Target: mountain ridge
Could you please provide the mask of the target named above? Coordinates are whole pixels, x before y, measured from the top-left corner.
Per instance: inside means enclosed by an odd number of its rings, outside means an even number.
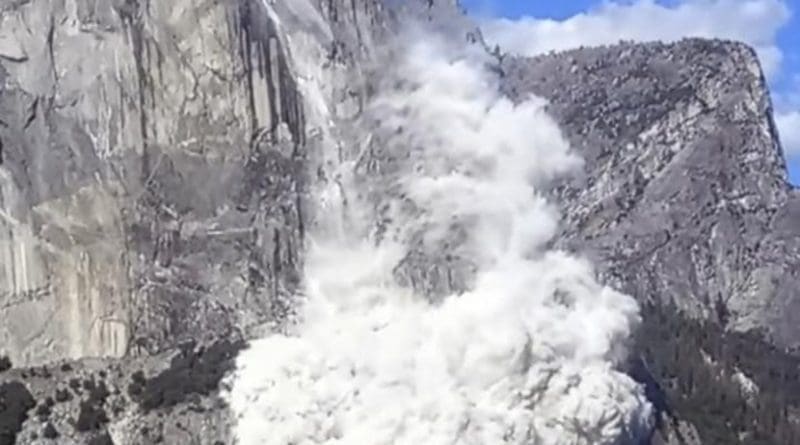
[[[109,432],[117,443],[212,443],[229,440],[231,420],[216,391],[244,338],[254,338],[291,316],[291,296],[299,288],[304,238],[318,218],[309,202],[314,181],[329,177],[321,142],[329,129],[306,127],[315,108],[294,66],[305,55],[331,83],[326,92],[345,117],[357,114],[369,96],[370,54],[402,16],[380,0],[276,3],[277,16],[270,16],[258,1],[242,0],[223,5],[187,0],[170,3],[74,1],[75,8],[41,1],[0,3],[0,31],[11,38],[0,41],[0,180],[4,271],[0,278],[0,334],[3,350],[19,368],[0,374],[2,382],[22,382],[40,407],[20,422],[19,443],[40,443],[46,424],[57,429],[63,443],[81,443]],[[498,64],[505,93],[517,99],[530,92],[545,97],[568,139],[586,160],[587,175],[552,191],[563,200],[567,226],[558,245],[588,255],[602,270],[603,280],[646,302],[678,306],[682,316],[742,330],[764,327],[780,346],[793,346],[800,338],[792,321],[800,247],[796,219],[800,196],[788,185],[766,85],[752,50],[740,44],[689,39],[675,44],[625,44],[518,59],[506,55]],[[449,258],[426,258],[424,252],[401,275],[430,294],[452,289],[444,278],[467,267]],[[448,2],[411,3],[405,12],[476,40],[472,25]],[[698,215],[720,228],[718,238],[677,227]],[[677,412],[670,418],[703,437],[709,428]],[[677,173],[701,167],[694,189]],[[682,210],[674,216],[652,204],[677,192],[667,210]],[[645,344],[642,349],[665,350],[672,343]],[[691,243],[704,246],[687,261]],[[99,380],[110,388],[109,395],[97,390]],[[716,292],[731,297],[720,307]],[[668,443],[683,443],[667,430]],[[722,69],[709,69],[706,60],[714,60]],[[151,410],[142,410],[137,400],[146,400]],[[726,248],[739,249],[730,261]],[[434,274],[420,274],[432,263]],[[709,147],[715,155],[700,156]]]

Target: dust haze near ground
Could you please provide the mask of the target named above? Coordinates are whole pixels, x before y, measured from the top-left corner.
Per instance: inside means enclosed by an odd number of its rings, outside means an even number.
[[[546,247],[558,230],[558,214],[536,189],[582,165],[544,110],[544,101],[534,97],[517,106],[500,94],[497,80],[485,66],[489,58],[474,51],[456,49],[441,36],[415,29],[415,37],[395,54],[379,94],[371,100],[363,118],[380,137],[381,150],[403,160],[395,173],[382,176],[381,221],[348,218],[346,232],[326,230],[311,243],[306,266],[302,322],[286,335],[272,335],[255,342],[239,358],[228,401],[239,420],[235,435],[240,443],[373,444],[574,443],[611,444],[629,443],[650,429],[650,407],[637,384],[614,368],[625,357],[624,345],[639,317],[635,300],[596,283],[590,263]],[[453,248],[476,264],[475,286],[464,294],[446,296],[439,305],[396,283],[393,271],[415,243],[436,246],[457,226],[465,235]],[[358,156],[341,164],[342,179],[324,194],[330,215],[370,215],[370,206],[352,174],[360,160]]]

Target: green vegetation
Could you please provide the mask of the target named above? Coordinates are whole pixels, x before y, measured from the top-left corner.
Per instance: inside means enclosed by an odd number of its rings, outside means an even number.
[[[690,421],[697,429],[704,444],[742,444],[755,445],[800,443],[800,427],[795,411],[800,405],[800,358],[771,345],[760,332],[736,333],[725,331],[725,311],[716,311],[721,315],[716,322],[689,319],[672,305],[648,304],[642,307],[643,323],[637,334],[630,365],[631,375],[639,381],[645,383],[649,396],[661,413],[662,428],[676,418]],[[739,371],[755,383],[758,388],[757,394],[749,394],[736,375]]]

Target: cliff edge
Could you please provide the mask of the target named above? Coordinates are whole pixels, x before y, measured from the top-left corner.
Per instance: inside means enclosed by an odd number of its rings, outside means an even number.
[[[335,180],[329,143],[348,139],[355,150],[365,138],[343,123],[360,113],[371,93],[375,55],[399,18],[394,2],[375,0],[270,2],[271,10],[260,1],[0,0],[0,358],[9,357],[13,370],[0,359],[0,443],[228,443],[231,418],[218,394],[245,341],[292,318],[292,299],[300,287],[306,234],[317,225],[319,210],[311,198],[318,183]],[[562,206],[565,225],[558,245],[591,257],[607,283],[639,299],[645,321],[633,347],[631,374],[643,383],[665,417],[660,440],[676,443],[715,443],[711,430],[728,421],[725,413],[706,419],[682,384],[702,374],[714,391],[756,413],[785,412],[800,401],[779,396],[780,384],[796,377],[798,361],[784,350],[800,343],[800,326],[793,321],[800,302],[800,194],[789,185],[763,76],[752,49],[733,42],[687,40],[672,44],[623,44],[527,58],[503,57],[497,64],[505,94],[519,100],[529,93],[544,97],[567,138],[585,159],[584,174],[551,190]],[[457,291],[468,285],[461,260],[422,251],[400,267],[399,277],[430,294]],[[417,18],[442,24],[474,41],[475,33],[449,2],[417,1],[406,5]],[[759,419],[758,428],[737,417],[743,431],[728,428],[742,444],[771,428],[771,419]],[[324,89],[312,89],[304,76],[309,73],[324,80]],[[739,391],[741,379],[752,379],[756,392]],[[688,353],[701,368],[679,369],[686,358]],[[788,436],[795,423],[780,423]],[[780,379],[769,373],[780,362]]]

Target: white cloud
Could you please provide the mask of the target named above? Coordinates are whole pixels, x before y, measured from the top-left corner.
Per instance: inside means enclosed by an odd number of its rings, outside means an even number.
[[[800,73],[786,73],[792,77],[784,76],[785,77],[789,77],[781,84],[782,88],[777,91],[773,91],[772,98],[774,107],[780,112],[800,109]]]
[[[800,155],[800,111],[793,111],[789,112],[776,114],[775,119],[782,145],[786,156],[793,156]]]
[[[529,56],[578,47],[613,44],[622,40],[645,41],[675,41],[685,37],[720,38],[744,42],[755,48],[767,78],[774,82],[780,76],[795,76],[782,90],[774,91],[773,98],[777,111],[775,117],[786,156],[790,158],[800,158],[800,74],[780,72],[783,53],[777,42],[777,32],[790,21],[791,11],[784,0],[682,0],[671,6],[664,6],[653,0],[635,0],[631,2],[609,1],[598,7],[562,20],[528,17],[513,20],[504,18],[486,19],[482,25],[487,41],[501,45],[504,51]]]
[[[613,44],[621,40],[650,41],[657,40],[672,41],[687,37],[721,38],[742,41],[754,47],[769,78],[779,71],[783,53],[776,43],[776,35],[779,29],[788,22],[791,14],[787,6],[782,0],[686,0],[673,7],[660,5],[652,0],[640,0],[632,3],[608,2],[597,8],[560,21],[551,19],[527,17],[518,20],[494,19],[485,22],[483,27],[488,40],[498,44],[508,52],[526,55],[531,55],[583,46]]]

